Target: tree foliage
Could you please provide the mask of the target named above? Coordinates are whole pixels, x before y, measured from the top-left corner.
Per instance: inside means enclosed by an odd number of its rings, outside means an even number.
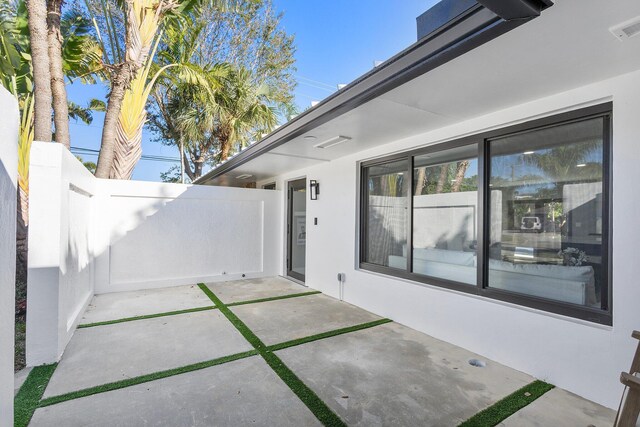
[[[274,12],[271,0],[238,0],[232,8],[225,9],[206,7],[188,19],[179,20],[167,27],[157,55],[157,65],[188,62],[208,75],[207,83],[209,90],[203,90],[202,84],[185,82],[170,72],[158,82],[152,94],[153,100],[150,122],[158,140],[165,144],[178,146],[184,165],[184,170],[189,179],[194,180],[201,176],[205,164],[220,161],[273,130],[279,121],[287,120],[296,111],[293,107],[294,71],[294,40],[279,26],[281,15]]]

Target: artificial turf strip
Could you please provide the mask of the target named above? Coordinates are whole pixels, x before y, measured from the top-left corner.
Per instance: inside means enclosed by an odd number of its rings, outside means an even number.
[[[44,407],[75,399],[115,390],[152,381],[207,368],[218,365],[257,355],[259,351],[251,350],[250,351],[239,353],[181,367],[139,376],[101,385],[47,398],[40,401],[39,407]]]
[[[265,360],[310,409],[314,406],[313,413],[327,425],[344,425],[340,419],[307,387],[275,355],[265,356],[273,351],[349,332],[367,328],[390,322],[388,318],[344,328],[278,344],[268,347],[205,285],[199,283],[199,287],[217,305],[205,307],[150,315],[91,324],[86,325],[92,325],[117,323],[144,318],[150,318],[218,308],[252,345],[256,349],[249,351],[164,371],[157,372],[97,386],[47,398],[40,401],[42,393],[38,397],[31,413],[38,407],[44,407],[83,397],[128,387],[225,363],[256,355],[261,354]],[[284,298],[292,298],[303,294],[295,294]],[[46,386],[46,382],[42,388],[42,392]],[[277,297],[273,299],[282,299],[282,297]],[[305,294],[319,293],[315,292]]]
[[[309,409],[323,425],[330,427],[341,427],[346,425],[317,395],[284,364],[280,358],[273,353],[210,289],[203,284],[197,284],[201,289],[214,303],[217,307],[259,353],[267,363],[294,393]]]
[[[227,304],[225,305],[229,307],[248,304],[267,302],[277,300],[293,298],[312,295],[318,294],[322,293],[319,291],[311,291],[307,292],[299,293],[271,297],[251,300],[235,302]]]
[[[543,381],[536,380],[504,398],[460,424],[459,427],[491,427],[495,426],[499,423],[534,401],[555,387]]]
[[[57,363],[45,365],[34,367],[29,374],[26,380],[20,389],[14,400],[14,427],[26,427],[29,423],[37,407],[51,377],[56,369]]]
[[[330,331],[298,339],[292,340],[269,346],[267,351],[276,351],[295,346],[315,341],[335,336],[357,331],[392,322],[392,320],[384,318],[378,320],[352,326]]]
[[[215,306],[219,309],[250,344],[258,351],[262,351],[267,347],[235,314],[204,284],[200,283],[198,285],[203,292],[214,302]]]
[[[78,325],[78,329],[83,328],[88,328],[97,326],[101,326],[120,323],[132,321],[148,319],[160,317],[176,315],[196,312],[210,310],[217,308],[214,306],[207,306],[205,307],[201,307],[189,309],[151,314],[118,319],[91,323]]]
[[[313,390],[312,390],[286,366],[278,356],[269,351],[265,351],[260,353],[267,363],[294,393],[309,409],[324,426],[329,427],[346,427],[346,425],[316,394]]]
[[[176,315],[197,312],[215,309],[218,307],[212,306],[208,306],[204,307],[200,307],[196,308],[145,315],[124,318],[78,325],[78,329],[114,324],[132,321],[148,319],[160,317]],[[228,306],[233,306],[257,303],[272,301],[276,300],[293,298],[317,294],[322,293],[319,291],[311,291],[307,292],[271,297],[237,302],[226,304]]]

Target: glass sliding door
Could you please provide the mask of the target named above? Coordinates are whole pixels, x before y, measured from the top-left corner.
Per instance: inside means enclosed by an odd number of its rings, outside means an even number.
[[[293,278],[304,282],[306,270],[306,205],[307,201],[306,182],[306,178],[288,182],[288,222],[287,233],[288,237],[287,264],[287,275]]]
[[[477,282],[476,256],[477,240],[478,200],[478,173],[477,144],[420,155],[414,158],[413,177],[413,188],[412,271],[418,274],[473,285]]]
[[[560,125],[490,140],[490,230],[488,274],[488,287],[501,289],[542,298],[596,308],[601,308],[601,291],[605,284],[603,273],[604,163],[604,147],[603,140],[604,118],[598,118]]]
[[[370,271],[610,325],[612,300],[610,232],[611,202],[611,102],[537,120],[362,162],[360,180],[360,267]]]

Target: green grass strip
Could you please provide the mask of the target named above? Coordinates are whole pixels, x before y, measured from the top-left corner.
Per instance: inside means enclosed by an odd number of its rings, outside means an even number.
[[[271,297],[251,300],[235,302],[227,304],[225,305],[229,307],[249,304],[266,302],[285,299],[300,297],[318,294],[322,293],[319,291],[310,291],[308,292],[298,293]]]
[[[148,319],[160,317],[176,315],[196,312],[210,310],[217,308],[213,306],[207,306],[205,307],[201,307],[167,312],[145,315],[131,317],[105,321],[83,324],[78,325],[78,329],[85,328],[115,324],[126,322]]]
[[[275,351],[311,342],[335,336],[357,331],[392,322],[392,320],[384,318],[374,321],[334,330],[302,338],[284,342],[269,346],[268,351]]]
[[[51,377],[57,367],[57,363],[39,366],[33,368],[16,396],[14,400],[14,426],[19,427],[26,427],[29,423],[37,407]]]
[[[280,358],[270,351],[258,337],[206,286],[202,283],[198,285],[201,289],[214,303],[217,307],[260,354],[267,363],[285,383],[301,400],[317,418],[323,425],[332,427],[347,426],[317,395],[284,364]]]
[[[554,386],[540,380],[536,380],[504,398],[460,424],[459,427],[491,427],[495,426],[507,418],[528,405],[555,387]]]
[[[266,350],[266,345],[231,311],[208,287],[201,283],[198,285],[203,292],[213,301],[215,305],[227,318],[242,335],[256,350],[261,351]]]
[[[153,318],[184,314],[215,309],[218,307],[212,306],[207,306],[188,309],[136,316],[111,320],[78,325],[78,329],[115,324],[133,321],[149,319]],[[283,299],[293,298],[311,295],[320,294],[320,291],[310,291],[308,292],[298,293],[272,297],[236,302],[226,304],[226,306],[234,306],[266,302]]]
[[[235,354],[214,359],[185,366],[130,378],[123,380],[101,385],[51,397],[41,400],[39,406],[44,407],[75,399],[115,390],[165,378],[211,367],[253,356],[259,354],[255,349],[249,351]]]
[[[317,394],[312,390],[284,364],[280,358],[271,352],[266,351],[260,353],[267,363],[294,393],[311,411],[324,426],[331,427],[342,427],[347,425],[317,396]]]

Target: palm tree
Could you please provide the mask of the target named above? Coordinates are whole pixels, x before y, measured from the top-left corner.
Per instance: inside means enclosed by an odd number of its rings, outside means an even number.
[[[150,118],[151,124],[163,143],[178,146],[181,162],[179,182],[184,182],[184,173],[193,181],[201,176],[204,164],[212,159],[217,147],[217,125],[220,111],[213,94],[223,86],[223,79],[229,75],[229,67],[227,63],[197,65],[200,61],[196,59],[202,46],[204,23],[196,18],[182,21],[174,20],[165,29],[156,60],[156,66],[164,68],[167,72],[161,75],[152,93],[153,105],[153,113]],[[172,64],[181,66],[168,69]]]
[[[107,0],[100,2],[102,8],[101,13],[106,17],[107,29],[111,54],[105,49],[105,62],[109,71],[110,87],[96,174],[100,178],[128,178],[138,158],[139,146],[138,133],[134,128],[135,134],[133,141],[125,131],[132,131],[131,126],[123,122],[121,113],[128,89],[135,84],[138,88],[137,94],[146,98],[135,102],[144,106],[149,92],[145,95],[146,78],[136,81],[139,73],[150,67],[153,60],[152,48],[161,36],[161,28],[166,18],[184,15],[197,4],[197,0],[123,0],[122,5],[124,17],[123,21],[125,36],[123,41],[117,38],[118,30],[115,23],[118,20],[113,17],[114,10],[108,8]],[[133,127],[142,129],[144,119]],[[220,4],[226,2],[209,0],[213,3]],[[125,116],[131,116],[130,112],[125,112]],[[125,130],[126,125],[130,128]]]
[[[265,134],[274,129],[277,124],[277,110],[271,103],[272,90],[268,85],[264,84],[258,86],[254,84],[251,74],[244,67],[230,73],[223,86],[215,95],[215,100],[219,108],[219,113],[217,137],[219,146],[219,153],[218,160],[223,161],[227,159],[233,150],[240,150],[251,142],[260,139]]]
[[[51,129],[51,113],[52,99],[50,65],[47,30],[47,6],[44,0],[27,0],[28,20],[28,25],[30,37],[30,49],[33,72],[33,81],[36,88],[34,92],[34,139],[42,141],[51,141],[52,134]]]
[[[18,144],[18,213],[17,236],[18,276],[26,279],[27,230],[28,224],[29,166],[29,155],[32,141],[36,138],[35,116],[36,110],[35,99],[40,90],[34,95],[34,65],[32,60],[30,40],[29,36],[31,32],[27,22],[27,9],[24,2],[0,1],[0,83],[17,98],[21,115],[21,120]],[[81,78],[85,81],[94,81],[95,71],[99,71],[99,64],[96,60],[100,58],[95,41],[88,34],[89,23],[82,16],[75,13],[69,13],[64,16],[61,22],[61,30],[65,37],[62,65],[65,75],[69,78]],[[79,113],[78,117],[82,119],[87,117],[87,109],[74,108],[70,109],[69,114]],[[46,127],[51,134],[51,110],[50,105],[46,110]],[[94,102],[87,108],[95,110],[100,108],[99,102]]]
[[[456,170],[455,177],[452,183],[451,192],[458,192],[460,189],[464,179],[467,170],[470,164],[470,160],[465,160],[457,162],[456,166]]]
[[[217,105],[195,85],[180,85],[165,94],[164,100],[159,103],[164,125],[161,131],[165,137],[174,134],[165,140],[172,142],[177,141],[181,159],[180,182],[184,181],[183,173],[187,175],[191,181],[198,179],[202,174],[205,162],[212,161],[217,152],[217,120],[219,109]]]
[[[601,147],[601,141],[595,140],[559,146],[523,156],[524,162],[536,167],[541,171],[549,178],[555,182],[563,182],[572,177],[580,176],[592,180],[602,179],[602,169],[598,167],[594,168],[582,168],[577,165],[586,163],[588,158],[596,149]]]
[[[48,52],[50,73],[50,82],[55,131],[55,141],[61,143],[68,149],[70,148],[70,139],[67,98],[62,61],[62,45],[63,41],[61,30],[62,0],[47,0],[47,17],[46,21],[47,27]]]

